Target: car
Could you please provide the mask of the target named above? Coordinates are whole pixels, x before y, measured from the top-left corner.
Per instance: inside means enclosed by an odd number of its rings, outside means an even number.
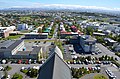
[[[46,62],[43,60],[40,62],[43,64]]]
[[[54,45],[54,42],[51,42],[51,45]]]
[[[67,61],[68,64],[70,64],[70,61]]]
[[[36,43],[37,43],[37,41],[33,42]]]
[[[28,63],[31,64],[32,60],[30,58]]]
[[[76,60],[75,59],[73,63],[76,64]]]
[[[10,76],[11,75],[7,75],[6,79],[11,79]]]
[[[96,53],[91,53],[91,55],[94,55]]]
[[[119,61],[117,60],[119,59],[115,58],[116,61]]]
[[[33,66],[33,69],[35,69],[39,70],[40,67],[38,66]]]
[[[27,70],[28,68],[23,66],[21,69],[22,70]]]
[[[66,52],[66,49],[64,49],[64,52]]]
[[[42,42],[45,44],[46,42],[47,41]]]
[[[98,55],[98,52],[95,52],[96,55]]]
[[[4,67],[2,66],[0,66],[0,71],[3,71],[4,69]]]
[[[40,41],[37,42],[40,43]]]
[[[37,62],[37,60],[34,60],[34,64],[38,63]]]
[[[18,60],[18,64],[21,64],[22,62],[22,60]]]
[[[25,64],[28,64],[29,62],[30,61],[26,60]]]

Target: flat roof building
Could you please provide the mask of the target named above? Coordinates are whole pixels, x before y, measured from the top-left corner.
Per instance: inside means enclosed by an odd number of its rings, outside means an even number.
[[[9,27],[0,27],[0,38],[5,38],[9,36],[9,33],[13,32],[16,28],[15,26],[11,26]]]
[[[42,53],[42,47],[34,47],[32,51],[18,51],[18,53],[14,55],[12,55],[12,58],[22,59],[20,58],[27,59],[33,59],[37,60],[38,59],[38,55]]]
[[[26,33],[25,35],[25,39],[46,39],[48,37],[48,33]]]
[[[92,37],[89,35],[82,35],[78,37],[81,39],[79,39],[81,47],[83,48],[84,52],[88,53],[95,52],[95,47],[96,39]]]
[[[16,54],[18,51],[22,51],[24,47],[24,41],[22,40],[15,40],[17,41],[13,40],[7,40],[9,41],[4,41],[0,42],[0,57],[2,58],[6,58],[11,57],[11,56]]]

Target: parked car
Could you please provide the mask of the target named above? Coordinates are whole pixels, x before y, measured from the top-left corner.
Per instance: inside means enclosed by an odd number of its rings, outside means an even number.
[[[9,74],[8,76],[7,74],[7,78],[5,79],[11,79]]]
[[[3,71],[4,69],[4,67],[2,66],[0,66],[0,71]]]
[[[21,64],[22,62],[22,60],[18,60],[18,64]]]

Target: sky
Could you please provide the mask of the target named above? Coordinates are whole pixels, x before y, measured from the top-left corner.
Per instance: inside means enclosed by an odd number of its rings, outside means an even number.
[[[71,6],[69,5],[73,6],[77,6],[75,5],[80,6],[89,7],[93,8],[97,7],[100,8],[98,7],[102,8],[111,9],[115,9],[120,10],[120,0],[0,0],[0,9],[9,8],[18,8],[16,7],[21,8],[19,7],[24,8],[22,7],[26,8],[30,7],[28,8],[32,8],[44,6],[48,5],[46,6],[50,5],[54,6],[54,4],[57,5],[64,6],[68,5]]]

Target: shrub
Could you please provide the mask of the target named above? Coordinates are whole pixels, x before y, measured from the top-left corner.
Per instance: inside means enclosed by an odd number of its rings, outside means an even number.
[[[15,73],[12,78],[13,79],[22,79],[24,77],[20,74]]]

